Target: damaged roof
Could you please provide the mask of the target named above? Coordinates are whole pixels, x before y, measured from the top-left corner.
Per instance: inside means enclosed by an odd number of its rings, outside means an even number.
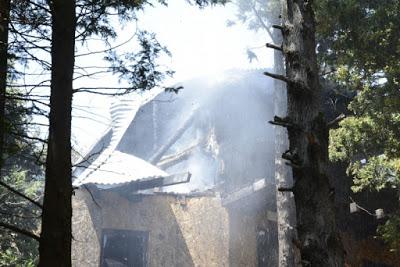
[[[267,149],[257,149],[263,147],[274,147],[270,138],[271,126],[264,123],[265,118],[272,116],[272,105],[265,105],[272,97],[272,85],[259,70],[247,71],[229,71],[215,77],[202,77],[184,82],[185,88],[176,95],[157,90],[145,95],[135,95],[134,99],[124,96],[111,105],[112,124],[108,131],[95,145],[74,171],[74,187],[90,183],[110,188],[137,181],[145,181],[173,176],[168,173],[185,173],[189,170],[194,175],[190,185],[185,186],[185,190],[195,190],[209,188],[222,181],[232,181],[226,177],[238,177],[241,183],[244,177],[250,177],[242,183],[254,182],[254,177],[270,177],[265,170],[265,161],[272,162],[273,157],[269,160]],[[220,165],[199,140],[206,140],[212,134],[223,148],[219,158],[224,160],[224,173],[220,172]],[[198,147],[186,159],[167,167],[156,167],[163,156],[171,158],[194,146]],[[231,149],[241,147],[242,154],[233,153]],[[175,187],[165,190],[179,190]],[[195,112],[195,120],[190,120]],[[188,121],[195,121],[191,125]],[[264,160],[250,160],[255,158]],[[166,168],[165,172],[159,168]]]
[[[88,168],[86,172],[82,173],[74,183],[75,186],[79,186],[83,184],[88,184],[90,183],[100,185],[117,185],[150,178],[168,177],[168,174],[155,166],[137,157],[116,150],[115,149],[101,165],[94,169]]]
[[[110,142],[107,145],[92,162],[90,159],[94,150],[90,151],[86,157],[90,163],[83,171],[79,173],[79,169],[74,170],[74,174],[79,176],[73,182],[73,186],[80,186],[86,184],[93,184],[108,188],[117,186],[135,181],[146,180],[153,178],[169,177],[170,175],[148,162],[137,157],[117,150],[117,147],[131,122],[135,117],[140,107],[144,104],[153,99],[156,94],[154,94],[137,96],[133,99],[118,99],[111,105],[110,112],[112,120],[112,125],[111,129],[112,133]]]

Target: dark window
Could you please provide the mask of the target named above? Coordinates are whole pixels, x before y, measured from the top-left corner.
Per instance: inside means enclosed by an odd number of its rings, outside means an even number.
[[[100,267],[147,267],[147,254],[148,232],[123,230],[105,229],[102,233],[101,256]]]

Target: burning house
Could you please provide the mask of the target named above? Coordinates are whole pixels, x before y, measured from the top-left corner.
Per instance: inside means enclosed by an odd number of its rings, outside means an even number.
[[[75,170],[75,195],[73,201],[73,264],[77,266],[274,266],[277,255],[276,248],[277,244],[274,172],[274,139],[272,127],[266,122],[273,116],[272,82],[257,71],[229,71],[214,78],[204,77],[184,82],[178,94],[161,92],[150,97],[133,100],[120,99],[111,106],[112,126],[90,151],[83,165]]]

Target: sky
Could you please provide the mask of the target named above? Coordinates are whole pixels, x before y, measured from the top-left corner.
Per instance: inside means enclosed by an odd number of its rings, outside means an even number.
[[[165,81],[165,85],[172,85],[195,77],[207,75],[211,79],[225,70],[234,69],[250,69],[272,67],[272,50],[265,48],[265,43],[269,41],[267,34],[261,31],[257,32],[248,30],[246,26],[239,23],[231,27],[226,26],[228,20],[235,19],[236,8],[232,5],[209,7],[202,9],[190,5],[184,0],[174,0],[169,3],[168,7],[158,6],[147,8],[139,14],[139,19],[137,23],[130,23],[118,31],[118,38],[110,43],[118,44],[126,41],[134,34],[136,27],[156,33],[157,38],[160,43],[166,46],[171,53],[172,57],[163,57],[160,62],[176,72],[174,77]],[[78,149],[82,152],[90,148],[93,143],[100,138],[110,125],[109,107],[114,99],[110,97],[98,96],[91,94],[79,93],[74,95],[74,106],[72,128],[73,138]],[[94,79],[81,79],[75,82],[74,87],[89,86],[114,86],[118,83],[117,79],[106,75],[101,75]],[[82,66],[102,65],[101,56],[95,55],[88,57],[77,57],[76,65]],[[79,47],[83,52],[96,51],[104,49],[101,43],[94,41],[83,47]],[[257,54],[258,60],[253,60],[250,64],[246,52],[247,47]],[[127,51],[136,49],[134,44],[128,43],[120,48]],[[139,97],[136,95],[123,97]]]

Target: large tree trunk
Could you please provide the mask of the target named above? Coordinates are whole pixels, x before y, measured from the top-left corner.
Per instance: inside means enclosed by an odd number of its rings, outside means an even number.
[[[4,148],[5,128],[5,103],[7,80],[7,73],[8,67],[7,63],[8,43],[9,23],[10,7],[10,0],[0,0],[0,178],[3,165]]]
[[[293,191],[296,208],[298,239],[294,238],[293,242],[299,248],[301,256],[301,262],[303,266],[343,266],[343,251],[336,227],[335,216],[334,193],[330,187],[326,169],[328,163],[328,129],[319,108],[321,90],[319,80],[315,48],[315,24],[311,1],[303,0],[281,0],[282,6],[282,21],[283,51],[286,62],[286,76],[276,77],[287,82],[288,106],[287,118],[277,119],[281,124],[288,128],[289,142],[289,151],[282,156],[292,165],[294,183],[292,188],[280,188],[281,193]]]
[[[75,0],[54,0],[50,2],[52,15],[52,49],[51,53],[52,59],[50,108],[50,114],[48,148],[46,164],[46,173],[45,190],[42,219],[42,230],[40,244],[40,259],[39,266],[53,267],[58,266],[62,267],[71,266],[71,219],[72,215],[71,198],[72,194],[71,171],[71,115],[72,93],[72,85],[74,62],[74,53],[75,41],[74,37],[76,24],[75,9]]]

